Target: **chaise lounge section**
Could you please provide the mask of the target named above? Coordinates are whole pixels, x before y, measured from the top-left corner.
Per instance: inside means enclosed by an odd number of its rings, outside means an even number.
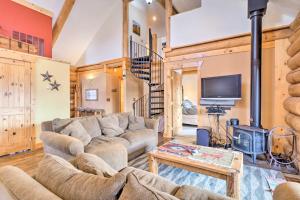
[[[43,141],[45,154],[46,153],[57,155],[67,160],[73,159],[78,155],[84,152],[94,154],[102,158],[110,165],[117,170],[119,170],[127,166],[128,161],[156,147],[158,142],[158,127],[159,121],[155,119],[150,119],[134,116],[130,113],[119,113],[115,114],[110,114],[103,117],[99,115],[79,118],[59,119],[55,119],[51,121],[42,122],[42,130],[40,138]]]

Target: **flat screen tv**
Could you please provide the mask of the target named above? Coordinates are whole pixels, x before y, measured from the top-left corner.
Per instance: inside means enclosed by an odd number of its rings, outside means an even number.
[[[201,98],[207,100],[212,99],[210,100],[233,99],[241,99],[241,74],[238,74],[234,75],[222,76],[214,77],[202,78],[201,81]]]

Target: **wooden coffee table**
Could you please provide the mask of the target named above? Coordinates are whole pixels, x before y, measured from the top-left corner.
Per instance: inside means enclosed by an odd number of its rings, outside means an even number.
[[[158,174],[158,164],[160,163],[194,172],[203,174],[217,178],[225,180],[227,185],[227,196],[231,197],[235,199],[240,199],[240,186],[243,170],[243,154],[239,152],[234,152],[234,155],[231,167],[225,167],[218,165],[201,161],[196,161],[191,159],[187,157],[183,157],[171,154],[166,152],[162,152],[157,150],[154,150],[148,153],[149,168],[151,170],[149,171],[155,174]]]

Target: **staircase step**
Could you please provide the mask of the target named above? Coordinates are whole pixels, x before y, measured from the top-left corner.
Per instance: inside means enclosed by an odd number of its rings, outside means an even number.
[[[165,108],[161,107],[157,107],[159,108],[151,108],[151,110],[163,110]]]
[[[151,96],[151,98],[164,98],[164,96]]]
[[[136,60],[132,60],[132,64],[140,65],[143,64],[148,64],[151,62],[148,60],[139,60],[141,61]]]
[[[143,77],[139,77],[137,78],[149,81],[151,79],[149,77],[141,76]]]
[[[141,74],[145,74],[150,75],[150,73],[146,71],[140,70],[132,70],[132,73]]]
[[[156,93],[160,92],[164,92],[164,90],[162,89],[159,89],[155,90],[151,90],[151,92]]]
[[[155,113],[150,113],[151,116],[159,115],[163,113],[164,112],[153,112]]]
[[[134,58],[131,60],[135,62],[136,61],[150,61],[150,57],[149,56],[145,56],[143,57]]]
[[[149,70],[149,66],[142,66],[135,65],[131,66],[132,69],[136,69]]]
[[[151,102],[151,105],[155,105],[164,104],[163,100],[162,102]]]
[[[160,83],[150,83],[150,85],[149,83],[150,87],[161,85]]]

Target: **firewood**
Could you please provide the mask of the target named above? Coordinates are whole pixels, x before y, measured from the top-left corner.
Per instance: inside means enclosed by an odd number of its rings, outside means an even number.
[[[298,132],[300,132],[300,117],[296,115],[289,113],[288,113],[285,118],[286,123],[293,129]]]
[[[295,42],[296,39],[300,37],[300,27],[298,27],[297,31],[294,33],[289,37],[289,41],[292,43]]]
[[[296,55],[290,58],[287,63],[289,68],[292,70],[296,69],[300,67],[300,50]]]
[[[290,29],[294,30],[295,31],[300,25],[300,12],[299,12],[296,17],[294,21],[290,24]]]
[[[300,68],[296,69],[298,70],[294,70],[290,72],[287,74],[286,79],[289,83],[293,84],[300,83]]]
[[[300,98],[298,97],[291,97],[287,98],[284,102],[284,107],[287,111],[296,115],[299,115],[300,117]]]
[[[290,46],[287,51],[288,52],[288,56],[289,55],[292,57],[296,55],[300,50],[300,37],[296,39]]]
[[[289,95],[293,97],[300,97],[300,83],[296,84],[293,84],[289,86],[288,91],[289,91]]]

